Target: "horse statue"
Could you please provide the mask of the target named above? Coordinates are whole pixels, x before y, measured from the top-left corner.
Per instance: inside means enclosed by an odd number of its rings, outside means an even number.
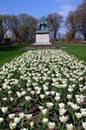
[[[48,23],[46,18],[43,16],[43,17],[39,23],[37,25],[37,31],[47,31],[47,27]]]

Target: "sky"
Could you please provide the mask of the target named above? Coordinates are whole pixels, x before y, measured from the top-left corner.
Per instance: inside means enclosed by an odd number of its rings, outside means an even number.
[[[0,0],[0,14],[7,14],[14,15],[18,15],[22,13],[27,13],[25,14],[31,15],[36,18],[38,19],[44,16],[46,16],[51,13],[59,13],[63,16],[64,20],[68,14],[68,13],[70,10],[74,11],[78,5],[79,5],[84,1],[82,0]],[[63,33],[64,35],[67,30],[67,28],[65,28],[64,22],[61,26],[59,33],[60,31],[61,35]]]
[[[12,14],[17,15],[21,13],[26,13],[26,14],[34,16],[35,18],[39,18],[43,16],[46,16],[51,13],[56,13],[54,12],[60,13],[64,16],[68,16],[67,15],[70,10],[76,10],[74,9],[84,1],[82,0],[0,0],[0,14]]]

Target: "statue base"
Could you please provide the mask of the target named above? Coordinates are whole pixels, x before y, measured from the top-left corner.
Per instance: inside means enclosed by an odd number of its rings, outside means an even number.
[[[34,45],[30,45],[29,48],[30,49],[54,49],[59,48],[55,45],[51,44],[32,44]]]
[[[48,45],[52,44],[49,42],[49,32],[47,31],[38,31],[36,32],[35,33],[35,41],[34,45],[45,45],[48,44],[46,45],[50,44]]]

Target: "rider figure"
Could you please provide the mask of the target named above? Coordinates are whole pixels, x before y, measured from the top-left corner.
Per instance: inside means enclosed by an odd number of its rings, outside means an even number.
[[[43,15],[43,17],[39,23],[37,25],[37,30],[40,31],[47,31],[47,20]]]

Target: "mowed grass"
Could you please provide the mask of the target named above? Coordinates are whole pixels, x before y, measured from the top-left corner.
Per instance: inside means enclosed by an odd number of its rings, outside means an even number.
[[[2,48],[0,50],[0,67],[6,63],[8,63],[13,59],[16,57],[20,56],[22,54],[28,50],[22,49],[29,46],[28,44],[21,44],[19,45],[10,47]],[[61,46],[63,48],[60,48],[70,54],[75,55],[78,59],[83,60],[86,62],[86,45],[73,44],[71,43],[72,44],[66,43],[57,43],[57,46]]]
[[[86,62],[86,45],[81,44],[80,46],[80,44],[66,43],[57,43],[57,46],[61,46],[63,48],[60,48],[70,54],[75,55],[78,59],[83,60]]]
[[[0,48],[0,67],[6,63],[9,63],[13,58],[14,60],[14,58],[19,56],[25,52],[27,51],[24,49],[22,49],[26,46],[24,44],[22,45],[12,46],[10,47]]]

